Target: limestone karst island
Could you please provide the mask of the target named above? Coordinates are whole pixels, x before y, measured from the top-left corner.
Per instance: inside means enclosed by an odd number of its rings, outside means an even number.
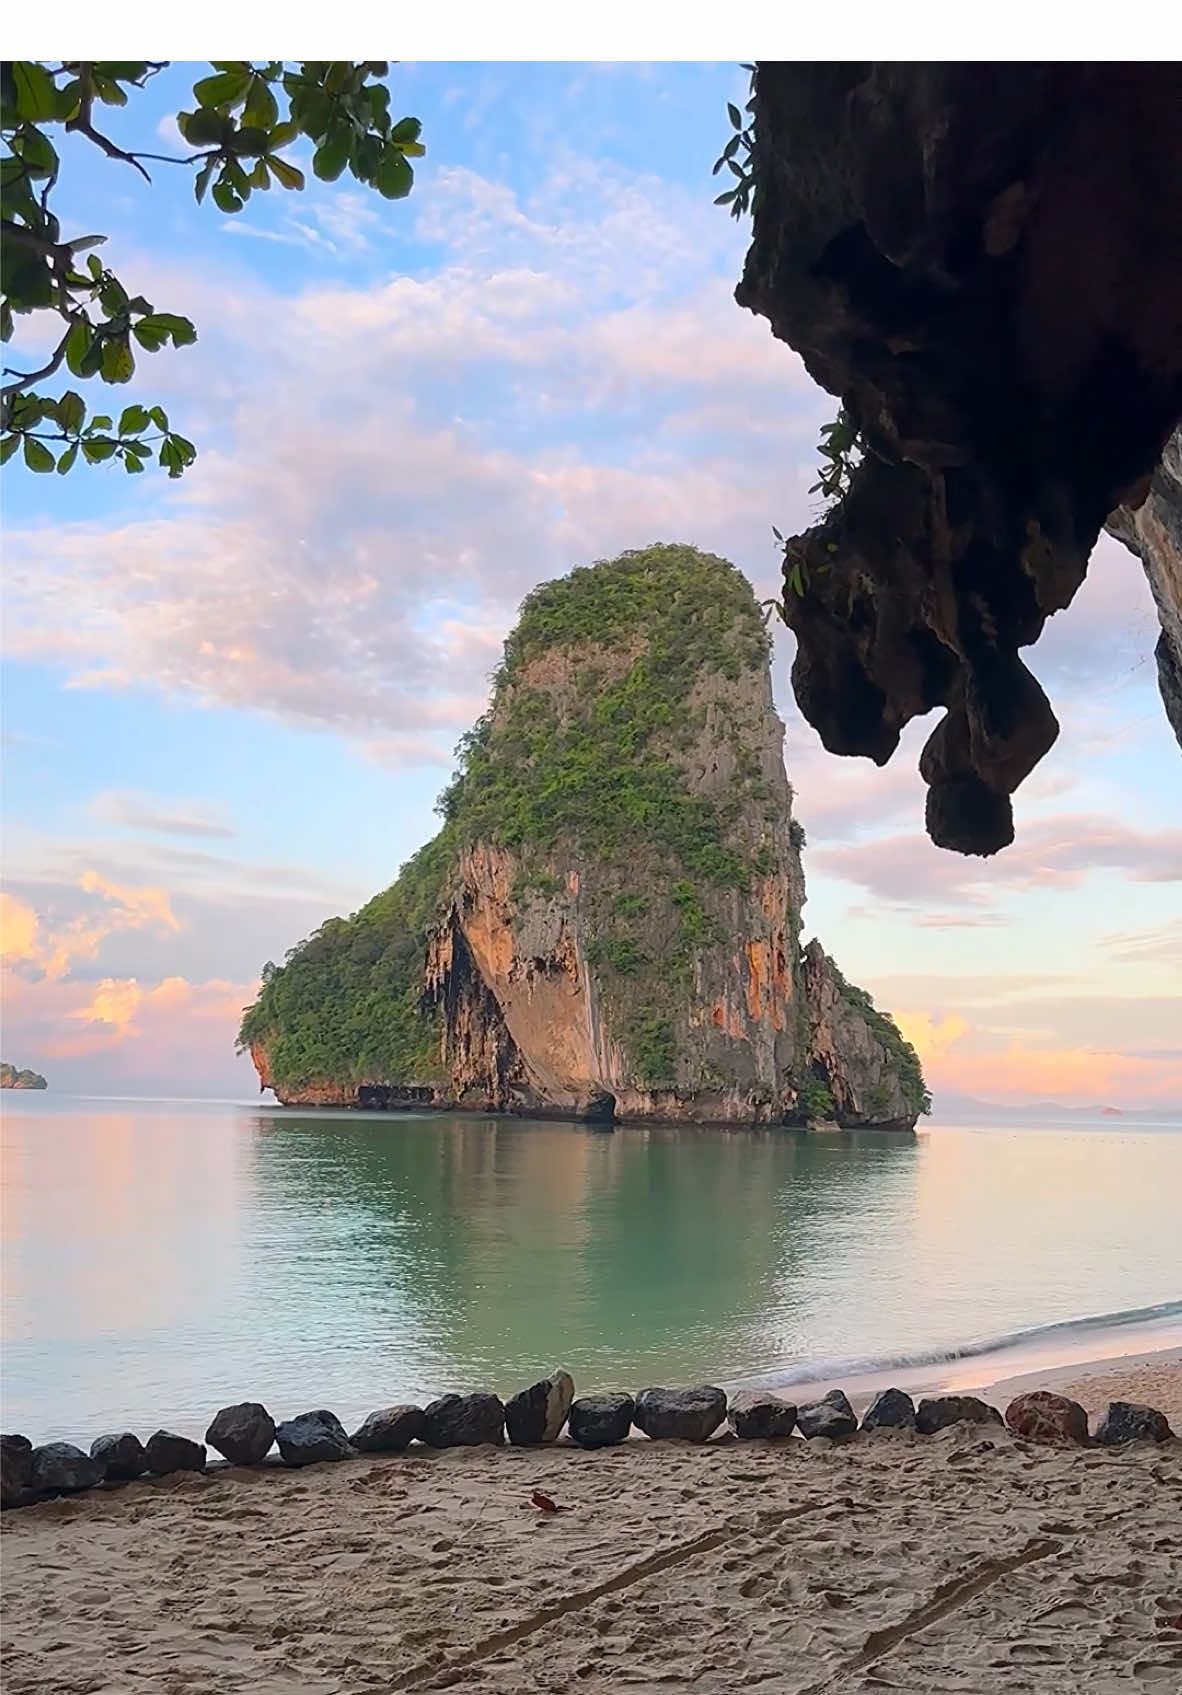
[[[26,1090],[44,1090],[48,1087],[46,1079],[38,1073],[30,1069],[20,1069],[5,1061],[0,1067],[0,1087],[4,1088]]]
[[[929,1103],[917,1054],[865,992],[848,983],[817,940],[801,945],[803,832],[795,821],[770,679],[770,642],[751,585],[730,563],[683,545],[633,551],[540,586],[526,598],[494,679],[490,709],[461,743],[459,771],[438,805],[444,824],[387,888],[352,917],[331,919],[276,967],[269,965],[239,1033],[261,1080],[285,1104],[387,1107],[410,1103],[569,1117],[732,1124],[814,1123],[911,1129]]]

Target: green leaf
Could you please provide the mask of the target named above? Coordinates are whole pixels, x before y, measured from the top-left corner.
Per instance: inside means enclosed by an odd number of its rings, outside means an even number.
[[[270,176],[267,164],[265,159],[259,159],[249,176],[248,181],[252,189],[269,190],[270,186]]]
[[[84,438],[81,443],[82,454],[88,463],[99,463],[110,459],[115,453],[117,449],[117,444],[114,440],[106,439],[88,439]]]
[[[271,145],[268,133],[265,128],[244,126],[237,129],[230,138],[230,145],[234,152],[248,156],[259,156],[265,153]]]
[[[266,155],[266,163],[280,184],[286,189],[302,190],[305,185],[305,178],[301,171],[273,153]]]
[[[99,281],[103,274],[103,267],[101,261],[93,254],[87,259],[87,268],[95,282]]]
[[[53,299],[53,279],[46,260],[38,256],[26,256],[21,255],[5,273],[5,290],[13,306],[18,310],[30,310],[51,305]]]
[[[158,457],[160,465],[168,470],[170,478],[175,478],[181,475],[184,467],[181,455],[171,436],[167,436],[160,444]]]
[[[215,203],[224,213],[231,214],[241,211],[244,203],[241,197],[224,175],[213,185],[212,196]]]
[[[21,437],[16,434],[10,434],[0,439],[0,465],[6,464],[16,451],[21,441]]]
[[[49,140],[42,131],[30,125],[20,130],[12,143],[19,155],[28,174],[38,178],[56,176],[59,164],[58,155]]]
[[[104,104],[118,107],[127,106],[127,93],[121,88],[115,80],[101,76],[95,73],[92,78],[92,84],[95,92]]]
[[[136,435],[146,429],[150,421],[148,412],[141,405],[133,404],[124,409],[120,417],[117,433],[121,436]]]
[[[58,462],[56,467],[58,474],[65,475],[71,470],[77,458],[79,449],[78,444],[75,443],[65,450]]]
[[[211,179],[217,167],[217,160],[209,160],[202,167],[195,178],[195,196],[197,203],[201,204]]]
[[[174,345],[178,347],[195,343],[197,339],[197,332],[192,322],[185,317],[169,313],[159,313],[152,316],[151,322],[163,326],[171,337]]]
[[[58,93],[53,80],[42,64],[36,62],[14,61],[11,66],[11,74],[15,88],[17,112],[21,118],[35,123],[56,118],[58,106]]]
[[[109,430],[114,426],[111,416],[98,415],[92,418],[87,434],[98,433]]]
[[[146,350],[152,352],[159,350],[168,340],[167,330],[160,326],[151,318],[146,318],[132,325],[132,333],[139,344]]]
[[[728,102],[727,107],[728,116],[733,128],[737,130],[741,129],[742,125],[742,120],[740,112],[738,108],[735,104]]]
[[[85,250],[105,244],[108,239],[106,235],[92,235],[73,239],[65,245],[69,248],[72,254],[76,255]]]
[[[75,434],[81,429],[85,417],[86,406],[81,396],[76,391],[68,391],[58,400],[58,418],[64,433]]]
[[[6,342],[10,340],[14,331],[13,316],[8,301],[4,300],[0,305],[0,341]]]
[[[407,197],[413,185],[413,169],[400,152],[388,150],[374,177],[374,185],[384,198],[397,199]]]
[[[166,414],[162,408],[158,405],[154,405],[149,410],[149,418],[161,430],[167,432],[168,428],[168,419]]]
[[[417,142],[421,134],[422,126],[420,119],[409,117],[399,121],[390,131],[389,140],[395,143]]]
[[[200,147],[218,144],[222,139],[227,121],[215,110],[203,108],[193,113],[182,112],[177,115],[177,125],[184,139],[192,145]]]
[[[248,65],[242,65],[201,80],[194,85],[193,94],[202,108],[211,108],[236,105],[244,98],[251,84],[253,73]]]
[[[285,121],[270,128],[270,151],[274,152],[290,144],[300,133],[298,124],[290,121]]]
[[[125,470],[129,473],[141,472],[145,469],[143,460],[129,452],[124,452],[123,459]]]
[[[114,384],[120,384],[131,380],[135,369],[135,363],[128,336],[124,335],[108,339],[103,345],[100,368],[103,381]]]
[[[55,462],[52,454],[42,443],[31,436],[24,436],[24,461],[29,470],[39,473],[52,472],[55,468]]]
[[[316,150],[313,159],[313,172],[320,180],[334,181],[342,174],[349,157],[352,139],[347,131],[340,131],[324,141]]]
[[[84,317],[76,320],[68,336],[65,349],[67,367],[73,375],[81,377],[86,374],[82,367],[82,362],[90,347],[93,333],[89,323]]]
[[[266,79],[256,74],[253,79],[243,115],[243,123],[248,126],[256,126],[268,132],[278,119],[278,105],[274,95]]]

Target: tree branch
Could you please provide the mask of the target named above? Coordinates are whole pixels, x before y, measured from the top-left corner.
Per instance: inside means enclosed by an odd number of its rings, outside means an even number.
[[[4,376],[12,376],[18,380],[5,384],[1,392],[5,398],[22,391],[32,384],[55,373],[59,368],[65,356],[66,347],[75,322],[71,318],[69,328],[46,365],[41,369],[31,373],[21,373],[13,368],[4,367]]]

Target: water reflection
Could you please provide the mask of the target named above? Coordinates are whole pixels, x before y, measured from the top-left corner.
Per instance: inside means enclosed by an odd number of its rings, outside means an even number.
[[[320,1287],[296,1303],[305,1314],[314,1301],[357,1324],[359,1346],[378,1347],[391,1372],[415,1392],[485,1383],[508,1388],[548,1359],[601,1382],[718,1374],[721,1362],[744,1374],[791,1355],[793,1317],[801,1306],[800,1268],[823,1258],[829,1237],[876,1190],[893,1212],[913,1186],[918,1145],[908,1138],[870,1135],[824,1139],[790,1133],[620,1129],[608,1135],[584,1126],[436,1116],[400,1120],[258,1115],[252,1144],[256,1203],[316,1236],[315,1274]],[[292,1256],[280,1252],[273,1261],[290,1279]]]
[[[1056,1320],[1179,1297],[1176,1216],[1182,1137],[1131,1132],[809,1136],[785,1131],[604,1130],[510,1119],[271,1112],[205,1103],[87,1103],[32,1097],[4,1114],[3,1425],[45,1439],[89,1440],[100,1428],[167,1426],[199,1436],[211,1410],[234,1399],[262,1398],[279,1414],[329,1404],[348,1422],[384,1401],[481,1386],[511,1391],[548,1363],[567,1363],[584,1386],[794,1375],[803,1362],[891,1357]]]

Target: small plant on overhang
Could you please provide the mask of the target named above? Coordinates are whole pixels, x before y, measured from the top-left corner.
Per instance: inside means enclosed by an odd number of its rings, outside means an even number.
[[[753,125],[749,121],[745,123],[743,114],[754,114],[755,66],[743,63],[742,68],[750,73],[750,96],[742,111],[733,103],[728,102],[727,109],[733,132],[711,172],[716,176],[725,166],[736,180],[734,186],[715,198],[715,205],[726,205],[736,220],[750,211],[755,186]]]
[[[853,472],[864,454],[864,444],[855,424],[843,405],[835,419],[821,429],[818,448],[822,461],[817,480],[809,489],[809,493],[822,493],[829,508],[837,503],[849,490]]]

